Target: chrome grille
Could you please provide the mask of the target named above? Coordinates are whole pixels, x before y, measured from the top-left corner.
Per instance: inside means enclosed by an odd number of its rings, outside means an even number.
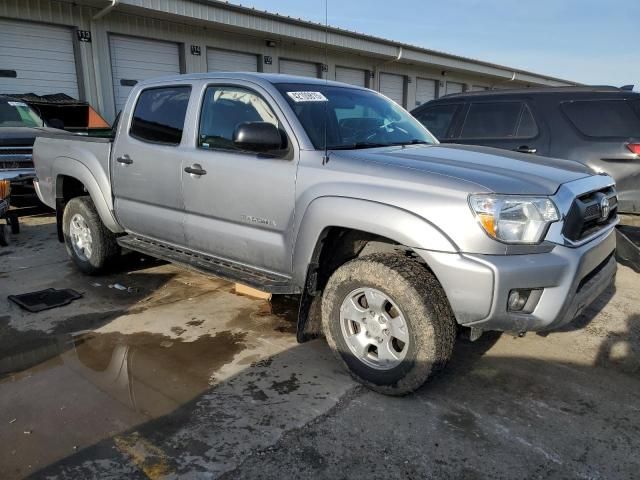
[[[0,147],[0,170],[25,169],[31,169],[35,167],[32,160],[32,152],[33,148],[29,145],[24,147]]]
[[[32,155],[33,147],[27,146],[29,147],[0,147],[0,157],[7,155]]]

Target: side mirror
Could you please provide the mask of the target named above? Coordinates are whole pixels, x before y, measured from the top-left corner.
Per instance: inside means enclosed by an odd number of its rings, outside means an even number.
[[[281,131],[274,125],[268,122],[244,122],[237,125],[233,135],[233,142],[235,146],[242,150],[263,153],[286,150],[286,138]]]
[[[64,123],[61,119],[57,118],[53,118],[47,121],[50,127],[58,129],[64,129]]]

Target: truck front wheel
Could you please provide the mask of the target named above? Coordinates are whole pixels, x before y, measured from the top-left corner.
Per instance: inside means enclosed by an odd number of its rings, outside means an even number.
[[[63,230],[66,248],[69,255],[79,270],[88,275],[97,275],[103,273],[111,262],[120,254],[120,248],[117,243],[115,235],[105,227],[100,218],[90,197],[83,196],[73,198],[66,204],[63,215]]]
[[[373,254],[350,261],[336,270],[329,280],[323,294],[322,313],[323,329],[329,344],[338,359],[356,379],[372,390],[389,395],[404,395],[417,389],[431,376],[445,365],[451,355],[456,335],[456,323],[443,290],[436,278],[422,265],[406,257],[396,254]]]

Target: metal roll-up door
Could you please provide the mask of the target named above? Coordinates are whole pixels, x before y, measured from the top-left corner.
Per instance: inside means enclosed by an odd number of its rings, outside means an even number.
[[[344,67],[336,67],[336,81],[358,86],[362,87],[366,87],[366,70]]]
[[[309,77],[318,78],[319,74],[318,64],[314,63],[290,60],[280,59],[279,64],[279,72],[285,74]]]
[[[207,51],[207,67],[209,72],[221,72],[225,71],[238,72],[258,72],[258,56],[253,54],[241,52],[217,49],[209,48]]]
[[[464,84],[455,82],[447,82],[446,85],[446,94],[462,93],[464,90]]]
[[[435,80],[416,78],[416,107],[436,98],[437,84]]]
[[[404,91],[405,77],[401,75],[385,73],[380,73],[380,92],[400,105],[404,107]]]
[[[180,58],[179,47],[176,43],[114,35],[110,35],[110,48],[116,113],[122,109],[133,86],[140,81],[152,78],[180,73]]]
[[[0,68],[3,72],[0,76],[0,93],[34,93],[39,95],[64,93],[78,100],[79,92],[72,32],[70,28],[46,25],[35,23],[0,19]]]

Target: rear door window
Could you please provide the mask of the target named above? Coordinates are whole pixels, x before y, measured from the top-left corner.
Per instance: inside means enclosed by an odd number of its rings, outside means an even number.
[[[493,103],[472,103],[469,108],[460,136],[460,138],[470,139],[501,138],[512,138],[516,137],[519,122],[524,105],[520,102],[495,102]]]
[[[452,122],[461,105],[457,104],[449,104],[445,105],[434,105],[421,110],[416,113],[416,118],[435,136],[439,139],[449,138],[448,136]]]
[[[640,104],[624,99],[609,99],[605,100],[590,100],[566,102],[561,104],[561,108],[574,126],[584,135],[591,137],[618,137],[622,138],[633,137],[640,137]]]
[[[177,145],[181,142],[188,103],[191,90],[190,86],[176,86],[172,87],[151,88],[142,91],[137,101],[130,130],[130,135],[135,138],[147,142],[171,145]]]

